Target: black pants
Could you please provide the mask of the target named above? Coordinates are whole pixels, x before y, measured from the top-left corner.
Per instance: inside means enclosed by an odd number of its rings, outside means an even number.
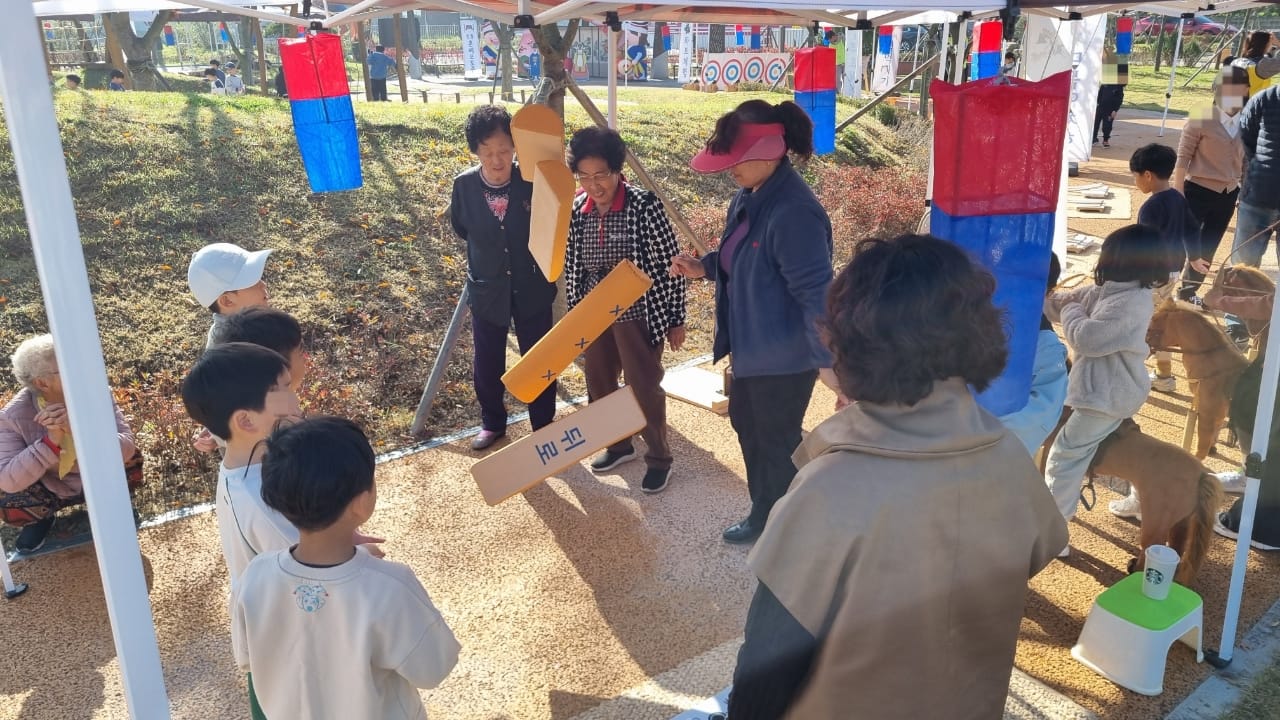
[[[731,385],[729,415],[743,454],[752,506],[748,521],[754,527],[763,527],[774,505],[788,490],[797,470],[790,457],[801,442],[802,424],[818,374],[816,369],[795,374],[770,376],[734,377]]]
[[[1252,538],[1270,546],[1280,547],[1280,462],[1269,458],[1262,475]],[[1260,438],[1262,429],[1255,427],[1256,413],[1265,357],[1261,353],[1250,366],[1241,374],[1231,401],[1230,412],[1230,423],[1240,435],[1251,434],[1253,438]],[[1243,497],[1235,501],[1229,510],[1228,526],[1233,529],[1239,528],[1243,505]],[[1273,448],[1280,447],[1280,414],[1274,414],[1269,447]],[[1275,410],[1280,410],[1280,394],[1277,394]]]
[[[1185,184],[1185,197],[1193,215],[1201,224],[1199,235],[1200,253],[1199,258],[1212,262],[1221,241],[1235,213],[1239,188],[1226,192],[1213,191],[1189,180]],[[1183,283],[1179,291],[1179,297],[1185,300],[1196,294],[1205,276],[1191,268],[1189,262],[1183,273]]]
[[[1101,127],[1104,141],[1108,141],[1112,133],[1114,123],[1113,118],[1115,111],[1099,109],[1096,112],[1093,133],[1093,141],[1097,142],[1099,130]]]
[[[389,101],[387,90],[387,79],[378,79],[370,78],[369,82],[373,101]]]
[[[505,387],[501,380],[506,367],[506,352],[509,329],[507,325],[495,325],[478,317],[472,313],[473,341],[473,381],[481,412],[483,429],[495,432],[505,431],[508,417],[505,402]],[[523,355],[549,331],[553,324],[553,309],[549,306],[544,310],[514,322],[519,350]],[[528,407],[532,429],[537,430],[551,423],[554,419],[557,383],[553,381]]]

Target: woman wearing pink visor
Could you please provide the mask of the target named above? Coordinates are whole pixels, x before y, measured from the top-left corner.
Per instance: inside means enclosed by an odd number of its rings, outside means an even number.
[[[777,105],[751,99],[721,118],[705,148],[690,163],[700,173],[728,172],[740,188],[731,201],[718,249],[701,258],[683,254],[672,259],[671,274],[692,278],[704,278],[716,282],[716,324],[713,355],[717,361],[732,352],[733,375],[729,413],[743,453],[752,505],[749,516],[723,532],[726,543],[752,543],[760,534],[776,501],[786,493],[796,472],[791,456],[801,441],[801,424],[820,370],[825,383],[836,388],[831,355],[820,338],[818,327],[832,275],[832,233],[829,217],[787,157],[789,152],[805,160],[813,154],[812,123],[800,107],[789,101]]]

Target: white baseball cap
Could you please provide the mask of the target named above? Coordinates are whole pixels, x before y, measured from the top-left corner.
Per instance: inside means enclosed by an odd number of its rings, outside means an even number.
[[[231,243],[216,243],[205,246],[193,254],[188,271],[188,281],[191,291],[202,307],[209,307],[225,292],[240,290],[255,286],[261,279],[271,249],[251,252]]]

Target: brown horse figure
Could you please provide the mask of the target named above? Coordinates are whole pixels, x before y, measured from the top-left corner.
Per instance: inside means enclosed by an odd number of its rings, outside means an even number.
[[[1250,266],[1241,264],[1220,269],[1212,288],[1226,297],[1245,298],[1272,297],[1275,292],[1275,283],[1265,272]],[[1265,349],[1266,343],[1266,332],[1270,319],[1269,310],[1264,317],[1246,317],[1242,319],[1249,332],[1258,342],[1257,347]]]
[[[1222,492],[1219,480],[1207,472],[1200,461],[1180,447],[1144,434],[1133,420],[1125,420],[1098,448],[1088,470],[1090,477],[1109,475],[1124,479],[1136,487],[1141,501],[1141,520],[1138,555],[1128,563],[1128,571],[1133,573],[1144,550],[1151,545],[1166,544],[1178,552],[1181,558],[1175,578],[1180,584],[1189,585],[1202,565],[1212,538],[1215,515],[1222,502]],[[1067,408],[1059,425],[1046,441],[1044,458],[1071,410]]]
[[[1192,305],[1169,300],[1155,311],[1145,339],[1152,350],[1167,350],[1181,353],[1188,380],[1194,381],[1193,411],[1196,417],[1198,437],[1195,456],[1202,460],[1210,453],[1227,414],[1229,403],[1237,381],[1249,362],[1211,320]]]

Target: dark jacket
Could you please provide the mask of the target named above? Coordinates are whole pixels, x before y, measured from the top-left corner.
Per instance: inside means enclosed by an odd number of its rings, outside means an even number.
[[[1246,162],[1245,177],[1240,201],[1265,209],[1280,209],[1280,86],[1273,86],[1250,99],[1240,116],[1240,132],[1245,151]]]
[[[1102,84],[1099,89],[1097,103],[1097,112],[1105,115],[1119,110],[1123,104],[1125,86],[1118,84]]]
[[[532,185],[521,177],[518,166],[513,168],[509,190],[509,206],[504,220],[500,222],[488,207],[483,194],[484,185],[478,166],[461,173],[454,180],[450,210],[452,229],[467,242],[469,305],[475,316],[494,325],[507,326],[513,316],[522,319],[546,310],[556,295],[556,284],[548,282],[533,258],[528,248]]]
[[[792,374],[831,366],[832,358],[819,336],[818,324],[824,313],[826,293],[832,279],[832,232],[829,217],[803,179],[786,159],[758,191],[740,190],[730,203],[722,243],[744,219],[750,222],[748,234],[739,243],[731,259],[731,270],[726,278],[720,270],[718,250],[701,259],[708,279],[716,281],[716,317],[714,356],[717,361],[732,351],[734,375],[742,377]]]

